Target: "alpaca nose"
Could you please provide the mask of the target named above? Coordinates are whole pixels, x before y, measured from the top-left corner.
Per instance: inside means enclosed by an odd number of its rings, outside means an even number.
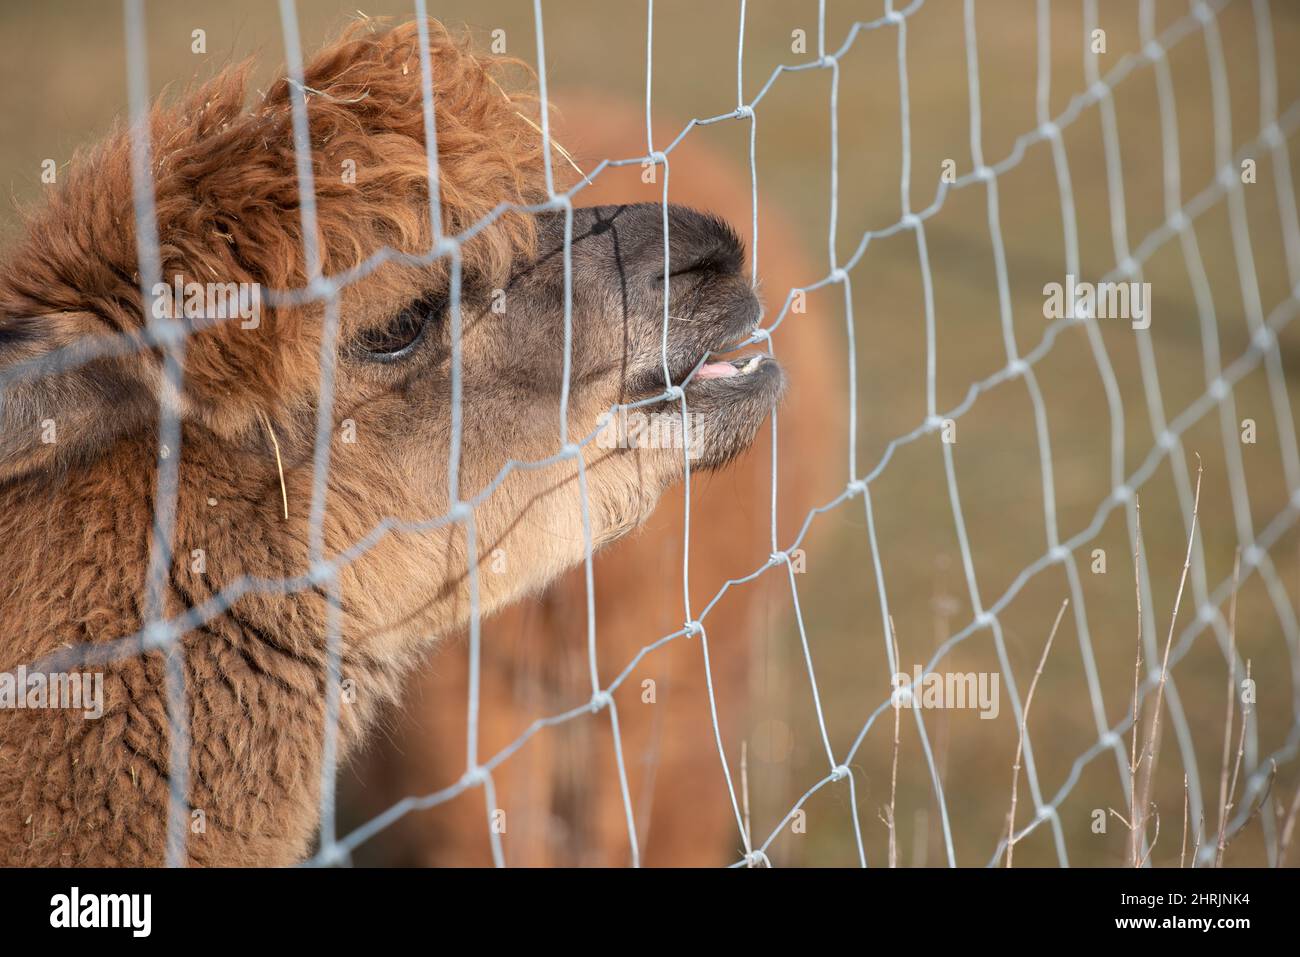
[[[664,205],[656,203],[639,203],[617,206],[580,207],[573,211],[571,242],[576,255],[584,261],[604,261],[632,288],[647,281],[661,292],[666,276],[670,285],[675,277],[716,278],[734,277],[743,271],[745,259],[743,241],[725,221],[714,215],[679,205]],[[564,218],[555,212],[541,215],[547,245],[557,256],[564,245]],[[666,258],[664,244],[665,232],[668,240]]]
[[[574,280],[580,296],[589,295],[600,303],[599,314],[635,329],[635,337],[658,343],[662,337],[665,312],[678,320],[670,325],[670,340],[681,340],[681,348],[698,358],[700,351],[714,349],[753,329],[761,310],[749,280],[744,276],[745,254],[743,241],[725,219],[684,206],[641,203],[627,205],[574,208],[570,229],[560,213],[543,214],[544,252],[526,271],[543,270],[553,284],[558,278],[568,233]],[[606,311],[608,302],[615,303],[614,311]]]
[[[669,206],[668,222],[669,252],[667,274],[670,285],[673,278],[687,276],[703,278],[736,276],[744,270],[744,249],[742,241],[729,224],[716,216],[682,206]],[[654,278],[661,283],[666,273],[661,264]],[[662,206],[652,208],[662,224]]]

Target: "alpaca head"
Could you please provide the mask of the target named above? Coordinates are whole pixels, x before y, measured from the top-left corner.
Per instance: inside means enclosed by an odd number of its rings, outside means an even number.
[[[655,204],[570,209],[549,202],[536,99],[508,88],[515,63],[477,53],[432,21],[428,30],[437,149],[438,206],[431,216],[420,40],[415,23],[383,30],[366,21],[308,60],[305,70],[319,269],[305,255],[291,106],[297,89],[283,78],[248,103],[246,67],[233,68],[152,116],[152,184],[162,282],[141,289],[128,134],[124,129],[69,165],[46,203],[28,214],[26,235],[0,266],[0,485],[41,490],[80,472],[154,471],[159,399],[173,403],[183,427],[175,541],[177,554],[211,546],[210,591],[242,574],[271,579],[307,571],[319,409],[329,399],[324,555],[334,558],[389,519],[388,529],[340,565],[345,641],[373,653],[465,622],[472,568],[484,612],[545,583],[585,554],[637,526],[684,468],[682,401],[667,387],[685,383],[690,468],[719,468],[748,445],[783,387],[783,373],[771,358],[705,361],[749,336],[759,317],[740,242],[729,226],[699,211],[668,207],[669,249],[665,258],[663,208]],[[147,318],[186,331],[180,390],[167,383],[160,349],[145,342]],[[57,368],[39,363],[103,335],[134,338],[136,347]],[[609,415],[610,407],[639,402],[628,416]]]

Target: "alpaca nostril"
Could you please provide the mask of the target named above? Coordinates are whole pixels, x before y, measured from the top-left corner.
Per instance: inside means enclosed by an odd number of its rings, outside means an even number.
[[[668,276],[670,280],[682,277],[719,278],[731,276],[741,273],[743,266],[743,254],[729,243],[724,241],[715,246],[700,250],[692,250],[685,256],[675,256],[670,259]],[[654,275],[655,282],[662,284],[664,280],[664,272],[662,268]]]
[[[688,261],[686,265],[673,269],[669,274],[670,278],[694,274],[726,274],[735,270],[729,268],[726,259],[716,251],[709,251]]]

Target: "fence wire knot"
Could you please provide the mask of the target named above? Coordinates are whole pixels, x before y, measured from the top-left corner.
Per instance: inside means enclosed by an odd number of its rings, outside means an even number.
[[[169,622],[157,621],[149,624],[145,627],[142,639],[142,645],[144,649],[164,648],[171,642],[173,634],[173,627]]]
[[[334,563],[326,560],[313,562],[309,569],[308,578],[311,584],[323,587],[332,583],[335,575]]]

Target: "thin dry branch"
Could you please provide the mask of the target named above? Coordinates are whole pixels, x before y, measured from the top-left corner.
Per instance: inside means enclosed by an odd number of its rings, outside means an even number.
[[[1154,851],[1155,846],[1158,841],[1160,830],[1160,818],[1158,808],[1153,804],[1151,807],[1151,813],[1155,820],[1155,833],[1146,853],[1140,862],[1139,867],[1145,867]]]
[[[1229,617],[1229,636],[1226,717],[1223,741],[1219,798],[1219,816],[1218,843],[1223,844],[1226,829],[1229,799],[1229,764],[1231,756],[1231,745],[1236,693],[1235,671],[1236,651],[1236,635],[1235,626],[1240,574],[1240,564],[1241,550],[1237,548],[1234,559],[1233,584],[1230,602]]]
[[[1011,868],[1013,864],[1013,852],[1016,841],[1015,834],[1015,825],[1019,778],[1029,710],[1037,684],[1041,675],[1058,629],[1069,602],[1068,597],[1062,603],[1054,622],[1026,696],[1019,727],[1018,741],[1014,763],[1010,807],[1008,818],[1008,830],[1006,868]]]
[[[1131,822],[1126,822],[1130,832],[1130,856],[1134,867],[1138,866],[1140,851],[1137,834],[1138,804],[1137,792],[1138,766],[1137,742],[1140,731],[1140,700],[1139,695],[1142,660],[1142,641],[1141,564],[1141,544],[1142,538],[1140,504],[1140,497],[1135,495],[1135,545],[1134,560],[1137,619],[1137,635],[1132,704],[1132,731],[1129,770],[1129,805]]]
[[[1227,797],[1227,803],[1225,809],[1225,816],[1234,809],[1236,800],[1236,791],[1244,753],[1244,746],[1250,708],[1249,703],[1243,700],[1237,751]],[[1217,842],[1215,866],[1221,867],[1228,839],[1225,828],[1221,826]],[[1246,682],[1251,681],[1252,661],[1248,658],[1246,662]]]
[[[894,700],[894,729],[890,797],[887,813],[889,868],[897,868],[897,849],[895,816],[899,750],[900,750],[900,700]],[[891,614],[890,619],[891,638],[894,661],[897,668],[899,660],[899,651],[894,623]]]
[[[1176,594],[1163,654],[1156,698],[1143,755],[1145,763],[1141,804],[1144,809],[1151,805],[1151,793],[1153,789],[1159,743],[1160,719],[1162,711],[1164,691],[1168,676],[1168,665],[1179,611],[1190,567],[1199,512],[1199,502],[1204,464],[1197,453],[1197,473],[1192,514],[1185,557]],[[1144,815],[1138,827],[1144,839],[1146,818]],[[1137,822],[1136,808],[1132,816]]]
[[[1186,772],[1184,775],[1184,809],[1182,838],[1180,844],[1180,869],[1184,868],[1186,864],[1186,855],[1188,824],[1189,804],[1189,781]]]

